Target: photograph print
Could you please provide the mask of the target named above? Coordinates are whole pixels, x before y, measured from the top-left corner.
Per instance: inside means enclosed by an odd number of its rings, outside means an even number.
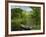
[[[40,25],[41,27],[40,23],[41,25],[40,18],[40,10],[41,8],[40,7],[36,7],[26,6],[18,6],[14,5],[16,6],[11,6],[11,31],[17,31],[30,30],[40,30],[41,29]]]
[[[8,34],[22,34],[35,33],[41,33],[42,32],[43,34],[43,29],[44,31],[43,26],[44,25],[43,22],[44,22],[43,17],[43,4],[36,4],[24,3],[8,3]]]

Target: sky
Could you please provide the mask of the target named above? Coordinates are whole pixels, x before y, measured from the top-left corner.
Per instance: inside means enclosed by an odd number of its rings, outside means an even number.
[[[12,4],[11,9],[15,8],[19,8],[25,11],[32,11],[32,9],[28,6],[13,6]]]

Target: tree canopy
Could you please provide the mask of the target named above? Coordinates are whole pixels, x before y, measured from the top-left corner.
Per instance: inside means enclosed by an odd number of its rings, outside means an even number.
[[[34,29],[40,29],[40,7],[29,7],[33,10],[29,12],[23,10],[20,8],[15,8],[11,9],[11,30],[21,30],[21,28],[22,30],[21,25],[26,25],[24,26],[25,29],[25,26],[33,27],[31,28]]]

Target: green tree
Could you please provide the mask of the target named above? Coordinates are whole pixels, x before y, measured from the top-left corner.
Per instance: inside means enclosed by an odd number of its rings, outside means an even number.
[[[16,9],[11,9],[11,19],[15,17],[17,17],[21,16],[23,10],[19,8],[14,8]]]
[[[13,30],[18,29],[20,28],[21,20],[21,15],[23,10],[19,8],[13,8],[15,9],[11,9],[11,25],[12,29],[15,29]]]
[[[34,25],[38,28],[40,29],[40,7],[29,7],[32,8],[33,11],[32,12],[31,17],[33,21],[33,25]],[[36,29],[36,28],[35,27],[35,29]]]

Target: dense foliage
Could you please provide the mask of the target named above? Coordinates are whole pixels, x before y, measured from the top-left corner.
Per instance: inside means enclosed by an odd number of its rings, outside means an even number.
[[[20,8],[15,8],[11,9],[11,29],[12,31],[19,30],[28,30],[29,28],[29,30],[33,29],[31,30],[35,29],[34,30],[40,29],[40,7],[29,7],[33,10],[29,12],[23,10]],[[23,26],[24,24],[24,28]],[[27,28],[28,29],[26,29],[26,28]]]

